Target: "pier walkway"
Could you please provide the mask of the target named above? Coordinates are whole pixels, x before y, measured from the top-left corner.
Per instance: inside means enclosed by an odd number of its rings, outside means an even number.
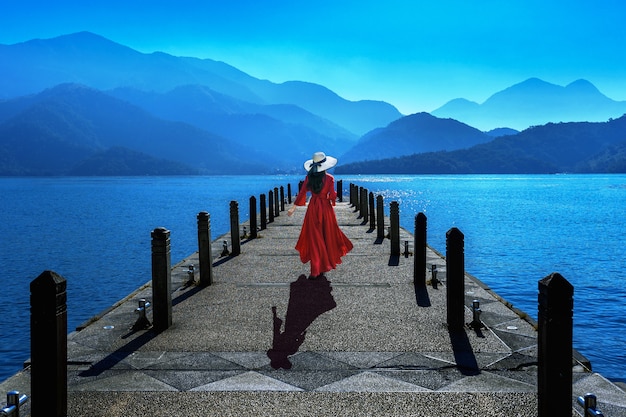
[[[139,298],[152,298],[150,283],[138,290],[81,330],[68,336],[68,416],[531,416],[537,415],[537,333],[531,321],[509,308],[481,282],[466,275],[466,306],[479,299],[485,328],[450,334],[446,327],[445,262],[441,255],[429,249],[426,263],[438,265],[440,284],[436,290],[429,284],[426,292],[416,292],[413,283],[413,256],[390,259],[389,239],[377,243],[376,236],[347,203],[337,203],[336,211],[339,225],[354,244],[354,249],[326,279],[308,280],[308,265],[302,265],[294,248],[306,208],[299,208],[292,218],[283,212],[254,240],[243,240],[240,256],[217,258],[228,235],[214,240],[214,284],[205,288],[186,284],[188,264],[199,265],[196,253],[173,267],[173,325],[158,335],[151,330],[131,331]],[[575,372],[572,404],[573,416],[580,412],[574,398],[591,391],[598,397],[598,406],[606,416],[626,416],[626,393],[597,373]],[[1,385],[5,388],[29,393],[27,370]],[[401,242],[413,239],[406,230],[401,230]],[[473,320],[470,309],[466,307],[466,322]]]

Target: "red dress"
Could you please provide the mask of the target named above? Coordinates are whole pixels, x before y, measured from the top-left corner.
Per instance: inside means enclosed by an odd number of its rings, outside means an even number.
[[[299,252],[302,263],[311,262],[311,275],[316,276],[335,268],[337,264],[341,264],[341,257],[346,255],[353,247],[352,243],[339,228],[334,210],[336,195],[334,177],[326,172],[323,182],[323,187],[319,194],[312,193],[304,219],[300,235],[295,247]],[[295,200],[294,205],[302,206],[306,204],[307,191],[309,191],[307,176]]]

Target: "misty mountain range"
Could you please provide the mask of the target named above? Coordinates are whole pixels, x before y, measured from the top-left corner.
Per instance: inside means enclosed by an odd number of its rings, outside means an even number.
[[[301,163],[318,149],[339,157],[341,165],[336,172],[357,173],[390,172],[390,165],[398,172],[625,172],[626,131],[622,118],[606,121],[626,113],[625,103],[610,100],[584,79],[562,88],[533,78],[494,95],[481,105],[458,99],[432,112],[403,116],[392,105],[378,101],[347,101],[321,85],[295,81],[278,84],[256,79],[224,63],[203,59],[174,57],[163,53],[143,54],[90,33],[84,32],[46,40],[34,40],[14,45],[0,45],[0,60],[4,73],[0,80],[0,175],[172,175],[301,172]],[[473,127],[469,120],[483,127],[489,119],[499,128],[485,132]],[[538,125],[520,132],[511,126]],[[550,123],[577,119],[579,123]]]

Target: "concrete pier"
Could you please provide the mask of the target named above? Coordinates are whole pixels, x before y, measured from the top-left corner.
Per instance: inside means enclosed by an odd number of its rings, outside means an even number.
[[[172,324],[158,334],[154,329],[132,331],[139,298],[152,298],[152,288],[147,284],[82,329],[68,335],[68,416],[525,416],[537,416],[537,333],[535,324],[522,313],[511,309],[481,281],[464,274],[465,323],[472,322],[472,301],[480,301],[482,328],[466,326],[455,332],[446,325],[446,261],[440,254],[427,247],[426,260],[426,290],[414,284],[414,257],[401,255],[392,263],[389,239],[380,240],[347,203],[337,203],[336,211],[339,225],[355,246],[336,269],[326,274],[326,279],[308,280],[308,265],[302,265],[294,248],[306,209],[300,207],[294,216],[279,215],[255,239],[242,241],[240,255],[218,258],[228,234],[213,241],[213,281],[211,286],[189,285],[188,264],[199,265],[197,253],[172,267]],[[582,414],[575,398],[592,391],[597,397],[598,407],[608,416],[626,416],[626,393],[597,373],[585,372],[582,364],[573,363],[572,415]],[[27,369],[0,385],[0,390],[18,390],[29,395],[30,375]],[[432,264],[436,264],[440,283],[435,290],[429,283]],[[415,240],[406,230],[400,229],[400,242]],[[148,319],[152,322],[152,309],[148,309]]]

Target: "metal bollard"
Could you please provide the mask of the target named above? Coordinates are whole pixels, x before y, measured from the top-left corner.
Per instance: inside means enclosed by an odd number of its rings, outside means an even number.
[[[407,258],[411,255],[413,255],[412,252],[409,251],[409,242],[410,241],[406,240],[404,242],[404,250],[403,254],[405,258]]]
[[[136,313],[140,315],[132,327],[132,331],[145,330],[152,326],[146,315],[146,311],[150,304],[145,298],[138,299],[138,306],[135,310],[135,314]]]
[[[474,329],[478,329],[485,328],[485,325],[481,322],[480,317],[480,316],[482,312],[480,308],[480,304],[479,300],[474,299],[472,303],[472,307],[473,319],[471,323],[469,323],[469,327],[473,328]]]
[[[437,266],[438,265],[435,264],[431,265],[431,284],[434,289],[438,289],[438,283],[440,282],[437,278]]]
[[[228,243],[225,239],[223,242],[223,249],[220,256],[222,257],[227,256],[231,253],[229,252],[228,247]]]
[[[19,410],[22,405],[29,399],[25,394],[20,395],[19,391],[8,391],[7,394],[7,404],[4,408],[0,409],[0,416],[7,417],[19,417]]]
[[[188,276],[188,280],[187,284],[189,285],[194,283],[195,281],[195,268],[193,264],[191,264],[188,266],[188,270],[187,272]]]
[[[604,417],[603,413],[597,409],[597,399],[595,395],[590,393],[586,393],[584,397],[580,396],[577,400],[578,404],[583,407],[584,411],[584,417]]]

